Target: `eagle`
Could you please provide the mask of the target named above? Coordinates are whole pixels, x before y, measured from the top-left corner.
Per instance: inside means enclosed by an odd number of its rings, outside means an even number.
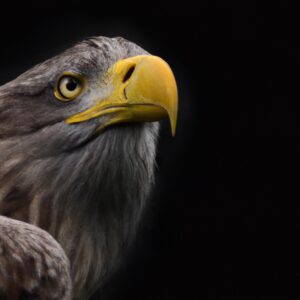
[[[48,300],[88,300],[107,280],[118,266],[125,251],[132,241],[146,206],[148,196],[154,181],[156,148],[159,131],[159,120],[169,118],[171,131],[175,133],[178,105],[178,96],[175,78],[170,67],[162,58],[150,54],[134,43],[120,37],[112,38],[99,36],[85,39],[60,54],[37,65],[0,87],[0,299],[15,300],[23,299]]]

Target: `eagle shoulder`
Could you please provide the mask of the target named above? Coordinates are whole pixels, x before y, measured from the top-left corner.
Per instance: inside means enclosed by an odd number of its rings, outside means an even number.
[[[45,231],[27,223],[0,216],[0,299],[5,300],[33,299],[54,300],[67,300],[71,299],[71,283],[69,265],[69,261],[60,245],[50,234]]]

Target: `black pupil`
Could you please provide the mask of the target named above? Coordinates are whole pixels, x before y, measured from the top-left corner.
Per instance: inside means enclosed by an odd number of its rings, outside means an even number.
[[[70,91],[74,91],[77,87],[78,83],[76,79],[70,78],[68,78],[68,80],[66,84],[66,88]]]

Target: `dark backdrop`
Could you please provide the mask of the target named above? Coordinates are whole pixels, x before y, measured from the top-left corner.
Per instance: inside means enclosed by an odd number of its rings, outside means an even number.
[[[206,299],[226,296],[231,297],[287,296],[293,293],[299,296],[300,268],[298,239],[300,235],[299,176],[300,169],[299,118],[299,34],[298,13],[285,2],[274,9],[274,4],[263,10],[254,1],[242,7],[214,2],[192,4],[185,1],[181,3],[158,3],[142,1],[138,4],[101,1],[93,2],[81,1],[65,2],[48,0],[44,2],[9,3],[1,4],[0,84],[5,83],[35,64],[61,51],[87,36],[97,35],[122,36],[135,42],[149,51],[166,59],[172,67],[177,78],[180,95],[180,105],[177,135],[174,139],[170,136],[168,124],[164,123],[160,141],[158,157],[157,184],[152,194],[150,207],[134,247],[123,266],[107,287],[104,299],[141,299],[146,300],[191,299]]]

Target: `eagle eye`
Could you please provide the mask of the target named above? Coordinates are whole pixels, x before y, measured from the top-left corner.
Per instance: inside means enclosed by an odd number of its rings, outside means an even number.
[[[58,100],[65,101],[69,101],[74,99],[82,92],[83,86],[83,81],[77,75],[71,74],[63,74],[58,80],[56,84],[55,93],[54,91],[55,96]]]

